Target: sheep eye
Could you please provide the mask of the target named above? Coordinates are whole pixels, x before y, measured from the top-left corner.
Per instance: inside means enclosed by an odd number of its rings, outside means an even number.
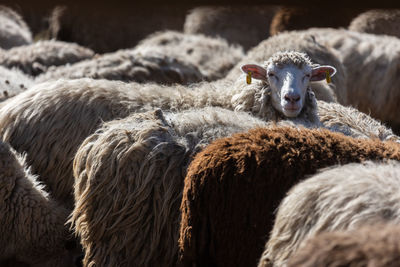
[[[268,76],[271,77],[272,77],[276,75],[273,73],[268,73]]]
[[[312,76],[309,74],[304,75],[308,78],[310,78]]]

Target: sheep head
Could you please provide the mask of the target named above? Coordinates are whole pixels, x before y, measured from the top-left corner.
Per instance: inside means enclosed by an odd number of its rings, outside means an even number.
[[[307,91],[311,89],[310,82],[323,80],[334,75],[337,71],[334,67],[327,65],[323,66],[319,66],[313,64],[306,54],[298,52],[291,51],[287,52],[280,52],[276,53],[262,66],[254,64],[246,64],[241,67],[242,71],[250,75],[254,78],[263,81],[268,84],[271,91],[271,102],[274,108],[285,116],[289,118],[297,117],[304,108]]]

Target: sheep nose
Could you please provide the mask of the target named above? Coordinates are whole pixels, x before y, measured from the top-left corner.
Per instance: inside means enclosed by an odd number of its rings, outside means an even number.
[[[284,97],[284,99],[288,102],[295,103],[300,100],[300,95],[296,94],[286,94]]]

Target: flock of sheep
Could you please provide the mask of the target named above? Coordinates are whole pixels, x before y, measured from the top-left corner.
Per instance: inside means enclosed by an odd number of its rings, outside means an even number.
[[[34,41],[30,29],[18,13],[6,6],[0,8],[0,266],[258,266],[397,266],[400,260],[400,137],[396,135],[400,127],[399,107],[400,95],[400,10],[370,10],[355,17],[348,28],[316,28],[279,32],[284,25],[277,22],[287,10],[270,7],[252,7],[245,11],[253,19],[243,23],[241,7],[197,7],[188,14],[182,31],[165,30],[150,34],[133,47],[102,54],[77,44],[53,39]],[[243,33],[252,23],[254,27],[247,35]],[[65,12],[57,8],[55,17]]]

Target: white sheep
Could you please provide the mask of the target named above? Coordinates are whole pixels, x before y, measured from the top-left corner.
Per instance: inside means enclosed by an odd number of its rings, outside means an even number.
[[[267,126],[265,122],[248,114],[214,107],[203,108],[174,113],[159,110],[143,113],[136,113],[126,118],[105,123],[82,143],[74,159],[75,193],[75,205],[71,220],[85,250],[84,266],[174,266],[177,261],[180,213],[179,209],[186,169],[193,156],[213,140],[256,127]]]
[[[0,236],[0,260],[12,259],[33,266],[72,266],[73,262],[73,256],[66,249],[65,244],[68,237],[68,232],[65,226],[68,214],[67,210],[54,201],[44,189],[44,186],[37,181],[37,177],[30,173],[30,169],[26,166],[24,158],[18,154],[6,143],[0,142]]]
[[[389,35],[397,37],[400,37],[400,31],[398,26],[400,22],[400,9],[373,9],[362,13],[353,19],[348,27],[349,31],[354,31],[374,34],[383,35]]]
[[[91,58],[94,56],[94,52],[87,48],[82,47],[76,44],[52,40],[47,40],[45,41],[39,41],[32,44],[15,47],[8,50],[0,50],[0,65],[9,68],[17,67],[18,68],[25,73],[29,75],[36,76],[45,71],[51,66],[56,66],[75,63],[82,60]]]
[[[186,84],[197,82],[204,80],[209,81],[216,80],[225,77],[226,73],[232,69],[235,65],[243,56],[243,52],[242,48],[230,45],[224,39],[207,37],[203,35],[185,34],[173,31],[166,31],[152,34],[138,44],[135,48],[129,49],[124,49],[114,52],[98,56],[94,59],[85,61],[69,66],[49,69],[49,71],[38,78],[38,81],[45,81],[50,79],[67,78],[80,78],[87,77],[99,79],[106,79],[143,82],[150,81],[167,84],[177,83]]]
[[[27,151],[28,161],[34,172],[39,174],[57,200],[72,206],[72,159],[80,143],[97,128],[101,122],[125,117],[131,113],[147,111],[156,108],[175,111],[212,106],[222,107],[227,109],[247,112],[266,121],[289,120],[296,125],[301,124],[307,127],[320,127],[324,125],[335,130],[342,131],[346,134],[385,140],[392,137],[389,129],[382,135],[380,130],[349,125],[349,121],[353,122],[353,119],[346,119],[346,115],[356,117],[357,111],[352,110],[347,114],[340,110],[337,116],[343,118],[343,125],[333,115],[337,107],[326,103],[329,116],[324,117],[322,109],[317,110],[315,96],[309,87],[310,79],[324,79],[323,73],[327,70],[333,75],[334,67],[324,66],[311,66],[309,60],[304,54],[295,52],[277,53],[269,62],[270,70],[275,69],[275,77],[267,75],[261,66],[253,73],[254,80],[251,84],[247,84],[244,77],[239,77],[235,84],[223,79],[209,84],[205,82],[187,87],[178,85],[168,86],[153,84],[124,83],[115,81],[84,79],[54,81],[40,84],[4,103],[0,110],[0,134],[4,140],[9,142],[19,151]],[[281,67],[274,65],[284,58],[293,63]],[[354,121],[360,125],[365,125],[365,121]],[[252,68],[254,65],[244,65],[244,69]],[[359,118],[370,120],[369,116]],[[296,66],[301,66],[299,70]]]
[[[345,90],[347,78],[346,74],[347,71],[339,60],[339,56],[335,50],[316,41],[316,39],[313,35],[306,32],[287,32],[269,38],[248,51],[247,55],[233,68],[227,76],[227,79],[235,81],[240,73],[240,68],[243,64],[252,63],[260,64],[265,60],[269,58],[275,53],[283,51],[292,51],[303,52],[309,56],[313,63],[323,65],[330,65],[336,68],[337,74],[332,78],[332,82],[328,84],[324,81],[311,83],[311,87],[315,94],[317,99],[329,102],[336,102],[336,90]]]
[[[162,31],[150,35],[139,43],[133,50],[144,55],[151,55],[155,53],[159,53],[165,55],[169,55],[173,57],[192,64],[198,67],[205,80],[210,81],[224,78],[229,71],[235,66],[238,61],[242,59],[244,55],[241,47],[228,44],[227,41],[221,38],[216,38],[208,37],[202,34],[186,34],[175,31]]]
[[[331,47],[337,51],[343,64],[346,68],[347,72],[347,83],[345,87],[336,87],[336,93],[338,98],[338,102],[344,105],[351,105],[363,112],[370,113],[372,117],[376,118],[396,128],[400,127],[400,119],[397,115],[398,111],[398,103],[400,99],[400,94],[398,89],[400,85],[400,79],[398,74],[398,70],[400,65],[400,40],[396,37],[355,32],[351,31],[331,29],[316,28],[305,31],[305,33],[314,35],[317,41]]]
[[[384,164],[369,162],[361,164],[352,164],[324,169],[312,177],[298,184],[291,189],[281,203],[277,212],[273,229],[265,250],[261,258],[259,266],[267,266],[271,264],[275,266],[284,266],[292,253],[302,246],[303,242],[309,238],[322,232],[340,230],[351,230],[363,225],[382,222],[400,223],[400,177],[400,162],[392,161]]]
[[[15,46],[25,45],[32,43],[32,35],[28,27],[20,15],[10,8],[4,5],[0,5],[0,48],[9,49]]]
[[[192,64],[178,58],[171,57],[165,54],[159,54],[155,52],[150,55],[144,55],[129,49],[114,52],[96,56],[92,59],[84,60],[75,64],[56,67],[51,67],[44,73],[36,78],[36,82],[42,82],[50,80],[55,80],[63,78],[74,79],[82,78],[86,77],[96,79],[104,79],[125,81],[148,82],[152,81],[163,84],[172,84],[177,83],[184,84],[188,84],[201,81],[204,78],[198,68]]]

